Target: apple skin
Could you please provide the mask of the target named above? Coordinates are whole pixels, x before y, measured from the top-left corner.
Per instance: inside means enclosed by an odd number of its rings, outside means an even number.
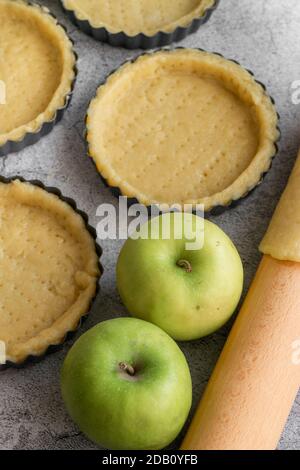
[[[177,437],[183,426],[190,410],[192,398],[192,386],[189,368],[184,355],[175,342],[163,331],[154,325],[144,321],[132,318],[118,318],[100,323],[79,338],[66,357],[61,371],[61,385],[62,395],[69,414],[84,434],[99,445],[112,450],[158,450],[168,445]],[[124,362],[136,368],[136,375],[133,377],[121,370],[119,364]]]
[[[216,225],[204,219],[204,243],[203,248],[191,251],[186,249],[186,242],[191,241],[193,233],[188,234],[183,230],[184,235],[180,240],[173,236],[169,239],[139,238],[129,238],[125,243],[120,253],[117,265],[117,284],[121,299],[132,316],[154,323],[165,331],[176,340],[180,341],[195,340],[213,333],[227,322],[234,312],[241,297],[243,286],[243,268],[241,259],[234,245],[228,236]],[[189,222],[194,231],[197,216],[192,214],[175,213],[163,214],[155,219],[161,233],[162,219],[167,216],[171,217],[171,234],[180,226]],[[178,260],[186,260],[191,264],[192,272],[188,272],[184,268],[177,265]],[[141,231],[147,230],[149,222],[142,226]]]

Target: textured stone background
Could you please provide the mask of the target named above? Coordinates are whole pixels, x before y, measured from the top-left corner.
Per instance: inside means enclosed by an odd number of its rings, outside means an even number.
[[[281,119],[282,138],[280,152],[263,184],[237,208],[228,211],[223,215],[213,219],[232,237],[242,256],[246,272],[246,290],[259,262],[258,246],[292,166],[300,141],[300,107],[291,103],[291,82],[300,79],[299,61],[300,45],[300,2],[295,0],[223,0],[210,21],[195,34],[182,42],[182,46],[201,47],[211,51],[218,51],[230,58],[234,58],[253,71],[258,79],[264,82],[276,100]],[[95,210],[98,205],[104,202],[116,203],[108,190],[104,187],[91,162],[86,156],[83,134],[85,110],[98,85],[110,71],[118,66],[124,59],[138,53],[111,47],[94,41],[75,28],[66,18],[62,11],[58,0],[46,0],[38,2],[49,7],[66,26],[75,43],[79,58],[79,75],[72,103],[63,120],[50,135],[34,146],[18,154],[14,154],[0,160],[0,173],[6,176],[20,175],[24,177],[41,179],[45,184],[57,186],[66,195],[75,198],[79,207],[89,214],[92,224],[96,224]],[[23,370],[10,370],[0,374],[0,449],[96,449],[94,445],[84,438],[67,416],[59,393],[59,372],[63,359],[72,343],[68,343],[62,351],[46,358],[43,362]],[[229,331],[229,326],[203,340],[181,345],[191,366],[194,385],[194,408],[202,393]],[[115,263],[121,244],[117,241],[102,243],[104,249],[103,264],[106,272],[102,280],[102,289],[90,317],[84,326],[84,331],[100,321],[127,313],[119,300],[115,285]],[[300,394],[291,414],[280,444],[281,449],[300,449]]]

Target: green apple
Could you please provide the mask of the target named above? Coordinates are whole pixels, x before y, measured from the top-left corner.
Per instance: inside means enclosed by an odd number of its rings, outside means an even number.
[[[117,284],[120,295],[125,305],[132,316],[151,322],[162,328],[176,340],[194,340],[212,333],[225,324],[234,312],[240,299],[243,286],[243,267],[239,254],[229,237],[216,225],[193,214],[173,212],[152,219],[126,241],[120,253],[117,265]],[[191,244],[192,240],[200,240],[201,230],[204,236],[203,247],[199,243]],[[165,229],[168,218],[170,228],[168,238]]]
[[[191,406],[192,394],[191,378],[188,365],[184,355],[175,342],[163,331],[153,324],[133,318],[117,318],[99,324],[80,337],[68,354],[64,362],[61,375],[61,390],[68,412],[83,433],[93,441],[109,449],[124,450],[154,450],[163,448],[172,442],[181,430],[187,418]]]

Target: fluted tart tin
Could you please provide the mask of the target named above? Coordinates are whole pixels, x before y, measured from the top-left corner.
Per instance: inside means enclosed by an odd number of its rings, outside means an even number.
[[[266,87],[256,80],[253,75],[236,61],[226,59],[218,53],[212,53],[197,49],[176,48],[171,50],[161,49],[140,55],[136,58],[127,61],[109,75],[105,82],[101,84],[90,104],[86,119],[86,136],[89,154],[102,178],[115,195],[127,196],[130,202],[138,202],[147,206],[156,205],[187,205],[195,210],[201,204],[206,213],[219,214],[228,207],[235,205],[255,188],[269,169],[278,149],[277,145],[280,137],[279,118],[274,101],[267,92]]]
[[[151,49],[166,46],[182,40],[191,34],[196,32],[201,26],[207,22],[220,3],[220,0],[200,0],[197,5],[189,0],[185,2],[177,2],[179,6],[183,4],[185,7],[190,6],[192,10],[188,11],[184,10],[181,17],[166,22],[164,26],[157,26],[156,30],[142,31],[137,31],[133,29],[129,31],[122,30],[122,24],[115,27],[105,23],[105,20],[101,19],[98,11],[96,20],[92,20],[92,5],[87,5],[86,0],[84,0],[84,6],[88,8],[87,12],[80,4],[83,1],[65,0],[61,0],[62,5],[70,20],[85,33],[91,36],[95,39],[109,44],[116,47],[123,47],[129,49]],[[155,0],[153,4],[146,0],[144,3],[144,9],[140,5],[141,17],[144,23],[146,21],[142,13],[145,9],[144,15],[153,18],[157,18],[158,4],[162,4],[161,8],[166,7],[165,15],[168,19],[168,13],[173,15],[176,4],[173,0],[169,0],[163,4],[163,0]],[[136,15],[136,5],[131,5],[131,9],[129,9],[130,4],[124,3],[118,7],[118,13],[123,12],[124,17],[128,18],[128,22],[132,21],[132,17]],[[103,8],[108,5],[107,1],[100,0],[99,5],[103,2]],[[154,14],[149,14],[152,7]]]
[[[72,40],[68,36],[66,29],[61,25],[48,9],[37,4],[20,0],[0,0],[0,21],[1,25],[0,50],[4,51],[2,57],[3,62],[2,73],[0,77],[2,85],[2,98],[0,106],[0,156],[5,156],[11,153],[21,151],[26,147],[35,143],[41,138],[49,133],[61,119],[71,100],[77,75],[77,57]]]
[[[2,223],[1,228],[2,247],[1,266],[2,275],[1,284],[1,303],[3,310],[0,326],[0,346],[5,344],[6,361],[0,365],[0,371],[13,366],[19,368],[39,361],[49,354],[62,348],[63,344],[78,331],[83,321],[88,315],[100,288],[99,283],[103,270],[100,260],[103,251],[97,242],[96,231],[89,223],[87,214],[79,210],[73,198],[63,196],[58,188],[45,186],[40,180],[26,180],[18,176],[7,178],[0,176],[1,203],[0,207]],[[13,203],[14,211],[8,209]]]

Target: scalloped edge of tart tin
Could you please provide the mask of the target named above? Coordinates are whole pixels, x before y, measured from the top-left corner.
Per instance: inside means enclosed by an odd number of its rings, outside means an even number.
[[[269,94],[265,85],[260,81],[256,79],[254,73],[247,68],[242,66],[241,63],[234,59],[229,59],[220,53],[218,52],[211,52],[211,54],[217,55],[238,65],[247,71],[252,76],[256,83],[262,87],[265,93],[271,101],[275,108],[277,116],[277,124],[276,128],[278,132],[278,137],[274,142],[275,150],[274,154],[270,157],[270,164],[268,169],[262,172],[260,177],[256,184],[248,189],[247,191],[236,199],[232,199],[227,205],[217,205],[205,212],[205,216],[218,216],[223,214],[227,210],[238,206],[243,201],[248,198],[263,181],[268,173],[271,169],[274,159],[277,155],[279,150],[279,143],[281,139],[281,130],[279,126],[280,118],[274,98]],[[138,60],[140,56],[149,55],[161,51],[171,52],[175,50],[181,50],[186,48],[180,46],[171,49],[169,48],[158,48],[151,51],[144,52],[131,59],[127,59],[116,68],[112,70],[98,86],[96,91],[97,93],[98,88],[105,85],[110,77],[122,67],[126,64],[133,63]],[[115,186],[111,186],[99,171],[93,158],[90,154],[87,139],[87,120],[88,114],[85,115],[85,139],[87,147],[87,155],[92,161],[103,183],[116,198],[124,195],[119,187]],[[136,204],[142,204],[136,197],[128,197],[127,200],[129,206]],[[204,52],[209,52],[204,49],[200,48],[192,48]],[[149,215],[151,212],[151,206],[147,206]],[[90,101],[89,105],[96,96],[96,93]],[[160,209],[158,213],[163,213]],[[159,204],[155,205],[159,208]],[[192,213],[196,213],[194,209]]]
[[[94,241],[95,248],[98,259],[99,277],[98,275],[95,294],[92,298],[87,312],[81,316],[77,325],[74,330],[67,331],[62,341],[57,344],[50,344],[44,352],[40,355],[29,355],[23,362],[19,363],[8,361],[4,364],[0,364],[0,372],[9,369],[21,369],[31,364],[37,363],[43,360],[47,356],[62,349],[65,343],[76,335],[83,323],[88,317],[92,309],[94,302],[100,291],[100,280],[103,274],[104,270],[100,260],[103,252],[102,248],[97,242],[97,234],[95,229],[89,223],[89,218],[87,214],[78,208],[74,199],[69,197],[64,196],[58,188],[50,186],[46,186],[43,182],[37,179],[26,179],[20,176],[5,177],[0,174],[0,183],[8,184],[16,180],[36,186],[51,194],[55,195],[62,201],[68,204],[83,220],[85,224],[85,227],[92,237]]]
[[[213,13],[219,5],[221,0],[215,0],[214,5],[206,10],[202,16],[195,18],[187,27],[178,27],[173,31],[169,33],[161,31],[158,32],[152,36],[149,36],[143,33],[134,36],[130,36],[123,32],[113,33],[109,32],[105,27],[94,28],[88,20],[82,20],[78,18],[74,10],[67,9],[64,5],[63,1],[61,0],[62,7],[66,14],[72,22],[75,25],[86,34],[99,41],[107,43],[112,46],[117,47],[123,47],[131,50],[136,49],[151,49],[166,46],[182,40],[191,34],[196,32],[200,27],[208,21]]]
[[[41,127],[34,132],[28,132],[19,140],[9,140],[0,147],[0,158],[5,157],[10,154],[22,151],[23,149],[36,143],[43,137],[47,136],[52,131],[56,124],[60,122],[63,117],[64,113],[70,104],[71,102],[78,74],[77,61],[78,63],[78,55],[75,50],[75,43],[69,35],[66,27],[58,21],[55,15],[47,9],[47,14],[53,17],[56,21],[58,26],[60,26],[65,32],[72,45],[72,52],[75,58],[75,62],[73,67],[74,75],[71,85],[70,91],[66,94],[63,106],[57,109],[51,120],[42,123]],[[46,8],[33,2],[28,2],[28,5],[37,5],[41,8]]]

